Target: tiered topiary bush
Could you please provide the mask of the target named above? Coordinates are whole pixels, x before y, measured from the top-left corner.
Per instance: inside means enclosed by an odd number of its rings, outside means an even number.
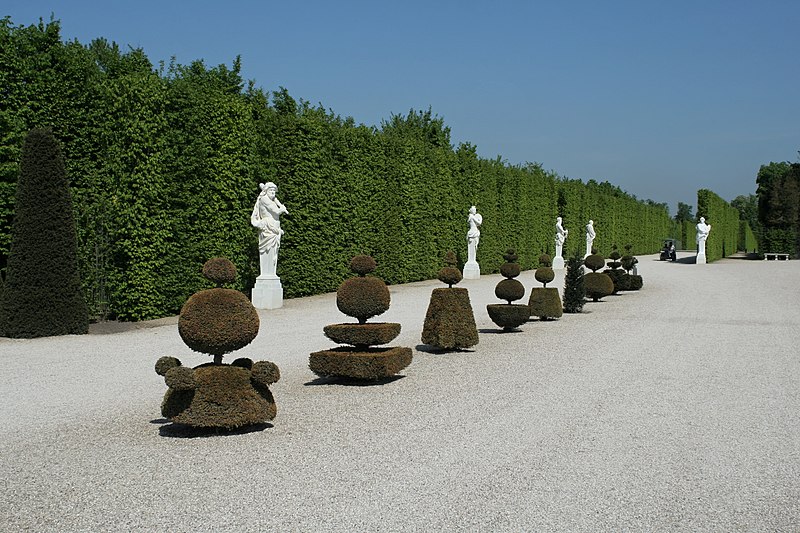
[[[506,261],[500,268],[500,273],[506,278],[498,283],[495,289],[495,295],[502,300],[506,300],[507,304],[487,304],[487,311],[491,320],[505,331],[510,331],[525,323],[530,318],[530,306],[523,304],[513,304],[511,303],[524,297],[525,289],[521,282],[515,279],[521,272],[520,266],[517,262],[518,257],[514,249],[508,249],[503,256]]]
[[[561,317],[563,313],[562,303],[557,288],[547,288],[547,283],[553,281],[555,277],[550,256],[547,254],[542,254],[539,259],[540,266],[535,272],[535,279],[544,285],[541,288],[537,287],[533,288],[529,300],[530,316],[536,316],[543,320],[555,319]]]
[[[613,294],[617,294],[619,291],[626,290],[628,283],[626,272],[620,268],[622,264],[620,261],[621,257],[616,244],[612,244],[612,251],[609,255],[610,260],[607,263],[608,268],[603,272],[610,277],[614,286]]]
[[[444,349],[456,349],[467,348],[478,344],[479,340],[476,324],[467,288],[452,288],[462,279],[462,275],[456,266],[457,260],[453,251],[449,251],[445,257],[446,266],[441,269],[438,274],[438,280],[448,284],[448,288],[436,288],[432,292],[424,323],[422,334],[422,343]]]
[[[268,386],[280,378],[279,368],[270,361],[254,362],[247,358],[235,359],[231,365],[221,363],[224,355],[248,345],[257,335],[259,328],[259,315],[244,293],[220,287],[236,279],[236,267],[226,258],[215,258],[206,262],[203,268],[203,275],[216,284],[216,288],[199,291],[187,300],[180,313],[178,327],[179,335],[190,349],[214,356],[214,361],[193,368],[184,367],[176,357],[160,357],[155,366],[156,372],[164,377],[169,388],[162,403],[162,415],[176,423],[201,428],[217,428],[230,429],[267,422],[276,416],[276,405]]]
[[[348,346],[310,353],[309,368],[316,374],[323,377],[334,376],[368,380],[375,380],[393,376],[412,362],[412,350],[405,347],[376,347],[390,342],[398,336],[401,330],[400,323],[366,323],[367,319],[384,313],[390,306],[390,293],[384,282],[379,278],[367,275],[377,267],[374,259],[366,255],[358,255],[351,259],[350,269],[359,276],[344,280],[337,292],[337,307],[343,313],[358,320],[357,324],[351,323],[334,324],[323,327],[325,335],[335,342]]]
[[[584,276],[583,259],[577,249],[575,254],[567,260],[564,287],[564,312],[569,313],[578,313],[582,312],[586,294],[584,282]]]
[[[643,285],[643,281],[640,275],[630,273],[634,270],[635,266],[638,262],[637,258],[631,254],[632,244],[625,245],[626,255],[622,257],[620,261],[623,269],[626,271],[626,281],[625,290],[635,291],[641,289]]]
[[[613,294],[614,286],[612,279],[606,273],[596,272],[605,266],[605,259],[593,249],[591,254],[585,258],[584,265],[593,271],[584,275],[584,284],[587,297],[591,298],[593,302],[597,302],[603,297]]]
[[[78,269],[77,237],[70,190],[61,149],[50,129],[33,129],[28,133],[23,147],[16,191],[15,212],[11,232],[10,253],[7,264],[5,285],[0,302],[0,333],[13,338],[30,338],[59,335],[88,333],[89,319]]]

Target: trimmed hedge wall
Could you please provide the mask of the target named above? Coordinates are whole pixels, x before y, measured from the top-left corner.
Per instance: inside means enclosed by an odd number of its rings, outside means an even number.
[[[78,236],[79,266],[92,317],[140,320],[176,314],[188,296],[210,285],[200,274],[207,257],[228,256],[241,274],[232,288],[248,292],[258,273],[257,237],[248,220],[262,181],[274,181],[290,213],[281,219],[284,230],[278,268],[287,298],[333,291],[346,276],[350,257],[362,253],[372,255],[379,265],[376,274],[390,284],[436,278],[442,251],[455,250],[462,265],[466,259],[467,208],[475,204],[484,218],[478,258],[484,273],[498,272],[506,248],[517,248],[523,269],[535,268],[541,252],[554,253],[554,223],[559,214],[570,233],[564,248],[565,257],[583,251],[586,222],[593,218],[597,234],[595,246],[607,254],[612,245],[633,244],[633,254],[657,253],[664,238],[678,232],[664,205],[641,201],[608,183],[582,182],[545,171],[538,164],[510,165],[500,159],[480,159],[474,144],[451,145],[449,128],[429,110],[392,117],[377,127],[365,126],[291,97],[284,88],[271,94],[241,80],[239,60],[209,69],[200,61],[155,69],[141,50],[124,51],[100,38],[88,45],[61,42],[58,22],[16,28],[5,18],[0,23],[0,84],[5,91],[0,103],[0,123],[8,133],[0,139],[0,270],[6,266],[13,199],[22,134],[32,127],[49,126],[64,147]]]

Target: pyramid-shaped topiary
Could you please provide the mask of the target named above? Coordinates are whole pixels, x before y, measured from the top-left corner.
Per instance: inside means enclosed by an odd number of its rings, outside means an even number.
[[[456,266],[457,261],[454,252],[450,251],[445,255],[445,266],[438,272],[438,280],[448,284],[448,288],[436,288],[432,292],[424,323],[422,334],[422,343],[444,349],[455,349],[468,348],[479,343],[478,333],[467,289],[463,288],[453,288],[452,286],[460,281],[462,277],[460,272]]]
[[[586,294],[584,282],[584,276],[583,259],[577,250],[574,255],[567,260],[564,287],[564,303],[563,310],[567,313],[578,313],[582,312]]]
[[[5,337],[24,338],[88,333],[89,318],[79,276],[77,254],[77,238],[71,196],[61,149],[50,129],[33,129],[28,133],[23,147],[15,199],[15,216],[12,224],[10,250],[7,264],[5,285],[0,303],[0,330]]]
[[[508,249],[503,256],[506,262],[500,266],[500,272],[506,279],[500,281],[495,288],[495,295],[502,300],[506,300],[507,304],[487,304],[487,311],[491,320],[505,331],[510,331],[525,323],[530,318],[530,309],[528,305],[511,303],[524,297],[525,289],[521,282],[515,279],[519,275],[521,270],[517,261],[518,257],[514,249]]]
[[[390,342],[398,336],[401,330],[400,323],[367,323],[368,319],[381,314],[390,308],[390,292],[380,277],[368,276],[376,267],[375,259],[366,255],[357,255],[350,261],[350,269],[358,275],[345,280],[337,291],[337,307],[342,313],[357,319],[358,323],[333,324],[324,327],[324,334],[336,343],[350,345],[311,353],[308,367],[316,374],[323,377],[330,376],[369,380],[375,380],[393,376],[412,362],[412,350],[405,347],[376,347]]]
[[[612,280],[607,274],[597,271],[605,266],[605,259],[593,249],[591,254],[584,259],[584,265],[593,271],[584,275],[584,284],[587,297],[591,298],[595,303],[603,297],[607,296],[613,293],[614,289],[614,285]]]
[[[244,293],[220,287],[235,280],[236,270],[232,262],[224,258],[214,258],[205,263],[202,274],[216,284],[216,288],[199,291],[189,298],[180,312],[178,327],[179,335],[190,349],[214,356],[214,361],[193,368],[184,367],[176,357],[161,357],[156,364],[156,372],[164,377],[169,388],[162,403],[162,415],[176,423],[194,427],[231,429],[266,422],[276,416],[276,405],[268,386],[280,378],[279,368],[270,361],[254,362],[247,358],[238,358],[230,365],[221,363],[224,355],[248,345],[257,335],[259,328],[259,315]]]
[[[539,259],[540,267],[535,271],[534,278],[545,286],[541,287],[534,287],[531,292],[529,303],[530,312],[531,316],[536,316],[543,320],[548,320],[561,317],[563,313],[562,304],[557,288],[547,288],[547,284],[555,279],[555,274],[552,268],[551,257],[547,254],[542,254]]]

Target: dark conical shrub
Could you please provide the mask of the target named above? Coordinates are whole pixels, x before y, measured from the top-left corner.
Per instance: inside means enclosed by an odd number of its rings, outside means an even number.
[[[344,280],[337,292],[337,307],[345,314],[357,319],[358,323],[331,324],[324,327],[324,334],[335,342],[350,345],[310,353],[309,368],[319,376],[329,376],[376,380],[392,376],[410,364],[412,360],[412,350],[405,347],[375,347],[389,342],[400,334],[400,323],[365,323],[369,318],[384,313],[390,306],[390,293],[382,279],[367,275],[377,267],[373,257],[359,254],[351,259],[350,268],[357,276]]]
[[[0,328],[5,336],[19,338],[88,333],[89,319],[77,265],[77,239],[71,197],[61,150],[51,131],[47,129],[33,129],[27,135],[22,152],[19,181],[16,188],[15,210],[3,297]]]
[[[586,294],[584,283],[583,260],[577,251],[573,256],[569,258],[566,265],[566,269],[564,285],[564,312],[569,313],[578,313],[582,312]]]
[[[476,345],[479,341],[477,328],[467,289],[463,288],[455,288],[451,286],[461,280],[461,272],[455,267],[456,261],[455,255],[451,250],[445,257],[446,266],[441,269],[438,276],[439,280],[448,284],[449,288],[437,288],[432,292],[423,327],[422,336],[422,343],[444,349],[457,349],[466,348]]]
[[[257,335],[260,323],[257,311],[246,296],[238,291],[219,287],[223,283],[230,283],[236,279],[236,268],[227,258],[213,258],[205,263],[202,274],[219,286],[193,294],[184,305],[179,316],[178,329],[180,336],[190,349],[214,356],[214,362],[191,368],[183,367],[179,359],[168,356],[160,357],[155,366],[156,373],[163,376],[168,387],[162,403],[162,415],[176,423],[201,428],[218,428],[231,429],[243,426],[263,423],[274,418],[277,410],[269,385],[280,379],[279,367],[268,361],[253,362],[250,358],[238,358],[231,365],[222,363],[223,355],[248,345]]]

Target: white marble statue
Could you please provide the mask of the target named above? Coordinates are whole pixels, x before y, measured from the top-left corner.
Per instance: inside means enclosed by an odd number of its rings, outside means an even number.
[[[708,236],[711,230],[711,225],[705,223],[705,218],[700,216],[700,221],[696,226],[697,233],[696,234],[696,240],[698,247],[698,252],[696,262],[698,264],[702,264],[706,263],[705,244]]]
[[[260,184],[261,192],[256,201],[251,217],[251,224],[259,230],[260,278],[276,278],[278,253],[280,246],[281,237],[284,233],[280,226],[280,214],[288,214],[288,210],[276,197],[277,186],[271,182]]]
[[[281,238],[284,233],[280,225],[280,215],[289,213],[286,207],[276,198],[277,186],[271,182],[259,184],[261,191],[255,203],[251,217],[251,224],[259,230],[259,243],[260,275],[256,278],[256,282],[252,291],[251,300],[254,307],[261,309],[274,309],[282,307],[283,291],[280,279],[277,274],[278,251],[280,247]]]
[[[589,221],[586,227],[586,251],[585,258],[592,254],[592,248],[593,242],[596,236],[596,232],[595,232],[593,224],[593,220],[589,220]]]
[[[562,222],[562,217],[557,217],[556,223],[555,246],[555,255],[552,264],[552,268],[557,269],[564,269],[563,250],[563,246],[568,235],[568,230],[563,227]]]
[[[477,211],[475,206],[471,206],[469,210],[469,214],[467,220],[469,228],[467,235],[468,249],[468,259],[464,266],[463,277],[466,279],[476,279],[480,277],[480,269],[476,259],[478,246],[480,238],[480,227],[482,224],[483,218]]]

